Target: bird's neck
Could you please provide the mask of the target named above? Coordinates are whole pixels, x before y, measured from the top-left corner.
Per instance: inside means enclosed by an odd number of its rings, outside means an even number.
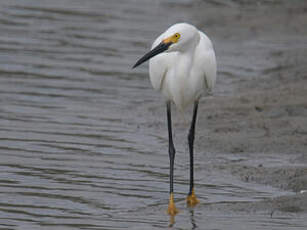
[[[193,65],[194,60],[194,56],[195,48],[191,47],[190,48],[183,51],[179,52],[178,59],[178,66],[177,71],[180,71],[180,74],[179,72],[176,74],[183,75],[189,76],[191,69]]]

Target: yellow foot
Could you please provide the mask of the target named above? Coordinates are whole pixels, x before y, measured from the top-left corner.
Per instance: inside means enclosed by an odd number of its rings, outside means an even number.
[[[170,195],[170,196],[168,208],[167,213],[172,216],[175,216],[179,211],[176,207],[174,201],[174,197],[172,192]]]
[[[186,202],[187,200],[187,205],[191,207],[193,207],[199,203],[199,201],[196,196],[194,192],[194,188],[193,187],[192,192],[190,195],[187,196]]]

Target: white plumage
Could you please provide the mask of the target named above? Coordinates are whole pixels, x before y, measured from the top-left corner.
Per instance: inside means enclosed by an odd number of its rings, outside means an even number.
[[[199,99],[202,93],[206,90],[211,91],[215,85],[216,77],[216,62],[215,53],[210,39],[202,32],[198,30],[193,26],[186,23],[179,23],[172,26],[158,37],[153,43],[152,48],[156,47],[164,39],[178,32],[181,36],[178,42],[169,47],[167,51],[156,56],[150,59],[149,70],[151,83],[154,89],[162,92],[166,99],[173,101],[179,110],[184,110],[185,107],[192,102]]]

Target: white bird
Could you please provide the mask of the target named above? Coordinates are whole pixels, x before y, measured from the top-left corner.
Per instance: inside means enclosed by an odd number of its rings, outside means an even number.
[[[193,149],[196,117],[197,117],[198,104],[201,96],[204,92],[213,90],[216,80],[216,58],[212,43],[205,33],[202,32],[192,25],[185,23],[179,23],[170,27],[155,40],[150,51],[137,61],[133,68],[137,67],[144,62],[150,59],[149,68],[150,78],[153,88],[159,91],[165,96],[166,100],[169,139],[170,176],[170,193],[168,209],[168,214],[175,215],[179,212],[175,207],[173,191],[173,174],[175,151],[172,136],[171,103],[172,101],[179,110],[183,111],[187,104],[194,103],[193,115],[188,137],[190,157],[190,186],[187,198],[187,204],[192,207],[199,202],[194,192],[193,159]]]

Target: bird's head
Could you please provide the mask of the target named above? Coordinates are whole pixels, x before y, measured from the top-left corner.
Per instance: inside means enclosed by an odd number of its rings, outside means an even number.
[[[153,45],[152,49],[141,58],[137,61],[133,68],[137,67],[151,58],[163,52],[185,51],[191,48],[196,46],[200,38],[198,31],[195,27],[186,23],[179,23],[172,26],[166,31],[157,38]]]

